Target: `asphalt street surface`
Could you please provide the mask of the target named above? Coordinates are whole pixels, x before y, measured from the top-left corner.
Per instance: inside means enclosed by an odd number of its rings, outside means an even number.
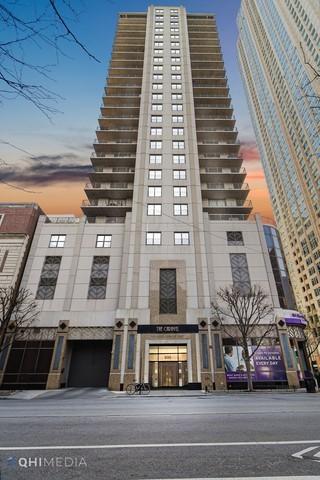
[[[124,395],[112,395],[103,390],[82,389],[45,393],[31,400],[0,399],[0,480],[39,479],[65,480],[69,479],[108,480],[224,478],[261,477],[296,479],[320,479],[320,394],[292,393],[273,393],[202,395],[190,397],[128,397]]]

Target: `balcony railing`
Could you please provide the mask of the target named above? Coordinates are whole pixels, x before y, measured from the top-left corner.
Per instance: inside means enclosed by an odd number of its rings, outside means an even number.
[[[224,184],[207,183],[206,185],[205,183],[207,189],[214,190],[223,190],[227,191],[230,190],[249,190],[249,185],[246,183],[240,184],[242,183],[235,183],[231,185],[227,185],[227,186]]]
[[[234,174],[232,173],[241,174],[246,174],[246,169],[243,167],[239,168],[241,169],[236,168],[232,168],[214,167],[208,167],[200,170],[200,173],[213,173]]]
[[[88,183],[85,185],[85,189],[98,189],[105,190],[110,188],[113,189],[122,189],[133,188],[133,185],[131,184],[120,182],[112,182],[110,183]]]
[[[136,156],[136,154],[126,153],[111,153],[101,152],[97,153],[95,152],[91,152],[91,158],[102,158],[106,157],[117,158],[135,158]]]
[[[95,199],[88,200],[86,199],[82,201],[82,206],[103,206],[101,207],[106,206],[106,207],[113,206],[132,207],[132,202],[131,200],[119,199],[101,199],[93,200]]]

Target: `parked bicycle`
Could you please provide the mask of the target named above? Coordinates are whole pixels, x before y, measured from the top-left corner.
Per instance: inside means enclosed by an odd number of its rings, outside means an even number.
[[[132,383],[134,384],[129,384],[126,389],[127,394],[130,395],[138,394],[141,395],[146,395],[150,394],[150,387],[148,383]]]

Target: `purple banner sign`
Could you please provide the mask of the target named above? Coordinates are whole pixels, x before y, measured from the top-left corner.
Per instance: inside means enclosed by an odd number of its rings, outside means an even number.
[[[257,350],[256,350],[250,361],[253,381],[259,382],[268,381],[287,381],[285,367],[282,359],[280,346],[262,346]],[[224,357],[227,382],[247,382],[247,377],[246,368],[242,353],[242,347],[232,346],[224,346]]]

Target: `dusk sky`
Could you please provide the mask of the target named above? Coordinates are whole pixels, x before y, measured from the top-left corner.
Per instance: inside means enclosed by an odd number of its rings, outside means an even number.
[[[49,79],[43,79],[45,86],[60,96],[54,106],[60,113],[53,114],[50,121],[29,102],[10,96],[0,104],[1,113],[0,150],[0,180],[28,191],[22,191],[4,184],[0,184],[0,202],[26,201],[39,203],[47,214],[69,213],[80,214],[80,203],[85,197],[83,189],[90,166],[90,155],[96,127],[117,18],[117,13],[121,11],[145,11],[151,3],[143,0],[74,0],[72,4],[79,14],[77,19],[71,17],[69,23],[79,39],[100,61],[99,63],[89,58],[81,49],[69,42],[63,41],[59,44],[65,55],[57,54],[55,50],[29,42],[25,48],[25,57],[39,65],[50,65]],[[254,212],[260,212],[264,217],[273,218],[268,193],[255,142],[237,61],[236,46],[237,34],[236,19],[241,0],[191,0],[182,2],[170,1],[154,1],[153,5],[184,5],[189,12],[208,12],[216,14],[218,27],[237,124],[248,176],[247,180],[251,189],[250,197],[254,203]],[[49,4],[46,0],[31,0],[18,5],[19,15],[27,19],[33,13],[30,4],[40,10]]]

